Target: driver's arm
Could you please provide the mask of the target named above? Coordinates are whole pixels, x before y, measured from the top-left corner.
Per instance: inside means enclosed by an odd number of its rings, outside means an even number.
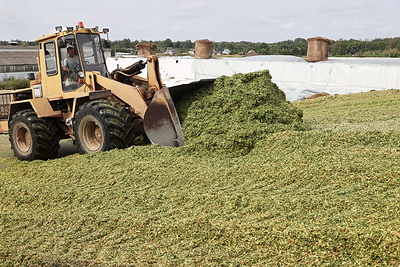
[[[64,58],[63,62],[62,66],[63,64],[63,70],[69,72],[71,72],[70,68],[68,68],[67,60],[65,59]]]

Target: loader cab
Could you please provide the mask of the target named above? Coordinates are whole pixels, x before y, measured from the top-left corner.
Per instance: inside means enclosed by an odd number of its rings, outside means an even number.
[[[39,61],[43,91],[44,96],[57,95],[70,92],[77,91],[85,85],[79,83],[79,78],[84,77],[87,71],[94,71],[98,72],[103,76],[107,76],[108,74],[101,44],[101,38],[97,29],[78,27],[74,30],[72,27],[68,27],[66,31],[59,30],[52,34],[38,39],[39,45]]]
[[[66,35],[58,38],[58,43],[60,58],[60,62],[62,70],[62,83],[63,91],[73,91],[80,87],[78,79],[83,76],[86,71],[94,71],[99,72],[103,76],[107,76],[107,70],[103,53],[101,46],[101,40],[99,34],[87,32],[82,33],[78,32],[78,33]],[[70,57],[72,53],[73,57]]]

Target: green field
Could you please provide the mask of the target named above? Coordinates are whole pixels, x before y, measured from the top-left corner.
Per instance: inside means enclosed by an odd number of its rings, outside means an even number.
[[[293,107],[303,110],[305,129],[291,129],[254,135],[244,134],[245,138],[253,138],[250,146],[244,141],[237,144],[235,139],[217,149],[198,149],[200,141],[190,132],[187,146],[179,148],[164,148],[154,145],[140,146],[89,155],[72,155],[49,161],[20,162],[12,157],[0,156],[1,173],[0,184],[0,265],[5,266],[68,266],[227,265],[310,265],[349,266],[372,265],[396,266],[400,265],[400,130],[400,90],[389,90],[341,96],[331,96],[293,102]],[[182,128],[189,127],[184,119]],[[217,137],[219,143],[225,138]]]

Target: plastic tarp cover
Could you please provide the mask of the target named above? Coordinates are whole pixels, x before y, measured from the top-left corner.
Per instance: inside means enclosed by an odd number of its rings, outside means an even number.
[[[272,75],[272,79],[285,94],[288,100],[294,100],[301,99],[314,94],[325,92],[331,94],[345,94],[361,92],[366,92],[372,90],[400,89],[400,59],[394,58],[330,58],[326,61],[313,63],[305,61],[303,58],[291,56],[255,56],[253,57],[231,58],[195,59],[191,57],[159,57],[161,77],[166,86],[172,86],[190,83],[196,81],[215,78],[225,75],[229,76],[239,73],[246,73],[268,69]],[[126,67],[143,58],[129,57],[125,58],[107,58],[107,65],[110,72],[118,67]],[[146,78],[146,70],[140,75]]]

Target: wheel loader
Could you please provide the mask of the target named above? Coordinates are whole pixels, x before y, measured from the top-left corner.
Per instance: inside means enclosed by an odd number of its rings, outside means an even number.
[[[161,81],[157,56],[149,56],[146,61],[140,61],[124,69],[118,69],[108,73],[102,47],[108,40],[108,29],[85,28],[80,21],[76,27],[58,27],[50,34],[37,39],[38,45],[38,61],[39,71],[36,78],[30,81],[29,88],[0,93],[0,132],[8,132],[10,143],[16,157],[21,160],[50,159],[56,157],[61,139],[72,138],[80,153],[92,153],[131,146],[140,138],[162,146],[178,147],[184,144],[182,129],[168,88]],[[147,66],[147,79],[137,76]],[[107,33],[107,40],[101,39],[100,33]]]

